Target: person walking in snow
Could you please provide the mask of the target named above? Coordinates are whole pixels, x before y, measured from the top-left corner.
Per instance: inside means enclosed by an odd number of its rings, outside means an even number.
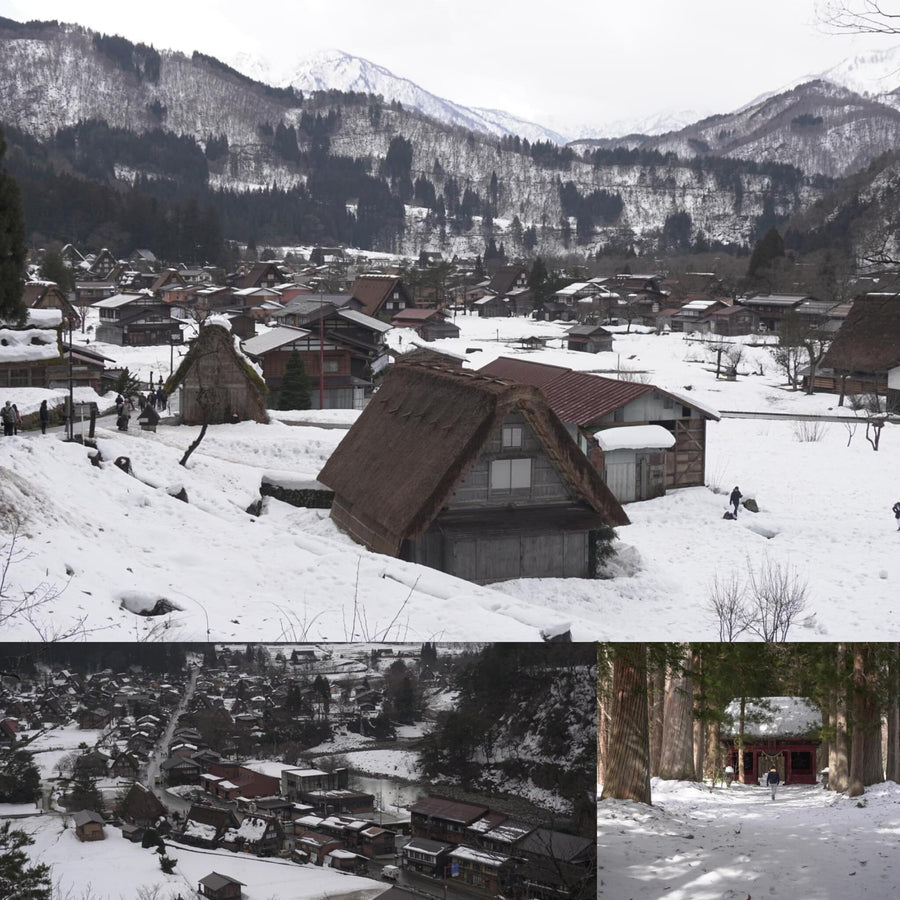
[[[46,435],[46,430],[49,419],[49,412],[47,400],[45,398],[41,403],[39,410],[39,419],[42,435]]]
[[[18,409],[16,404],[14,402],[12,405],[13,417],[13,434],[17,435],[20,428],[22,424],[21,416]]]
[[[780,777],[775,766],[771,766],[766,778],[766,782],[771,791],[771,799],[775,800],[777,787],[780,782]]]
[[[900,501],[898,501],[892,506],[892,511],[895,516],[897,522],[898,530],[900,532]]]
[[[743,496],[738,486],[735,486],[730,495],[729,502],[733,509],[733,515],[736,520],[740,503]]]
[[[165,410],[166,406],[167,396],[161,385],[157,390],[156,394],[157,406],[158,410]]]
[[[14,427],[15,415],[13,410],[11,401],[7,400],[5,404],[0,411],[0,419],[3,425],[3,432],[5,436],[12,436]]]

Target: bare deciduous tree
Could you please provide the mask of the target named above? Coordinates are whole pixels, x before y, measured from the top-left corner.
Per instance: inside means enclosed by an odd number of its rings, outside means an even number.
[[[766,557],[757,568],[748,559],[746,584],[735,572],[728,576],[716,575],[710,589],[709,604],[719,626],[719,641],[732,642],[745,632],[749,632],[766,642],[786,642],[790,628],[806,608],[807,584],[791,565],[775,562]]]

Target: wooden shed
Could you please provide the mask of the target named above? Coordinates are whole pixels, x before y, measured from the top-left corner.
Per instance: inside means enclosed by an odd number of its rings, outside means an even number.
[[[383,384],[317,478],[336,492],[331,517],[356,540],[370,549],[426,565],[480,583],[519,577],[589,577],[594,574],[598,542],[611,526],[628,524],[627,516],[536,388],[443,366],[420,364],[397,364],[388,372]]]
[[[613,338],[612,334],[601,326],[597,325],[579,325],[569,329],[567,333],[567,345],[569,350],[593,353],[612,351]]]
[[[239,900],[243,883],[236,879],[213,871],[199,881],[198,892],[204,897],[214,900]]]
[[[86,842],[105,840],[104,823],[103,817],[98,813],[92,810],[81,810],[73,814],[73,819],[75,827],[75,833],[79,841]]]
[[[170,396],[177,387],[181,389],[181,422],[187,425],[219,424],[250,420],[268,424],[269,419],[265,404],[266,386],[262,378],[249,361],[235,346],[235,340],[224,318],[205,322],[178,368],[165,384],[165,392]]]

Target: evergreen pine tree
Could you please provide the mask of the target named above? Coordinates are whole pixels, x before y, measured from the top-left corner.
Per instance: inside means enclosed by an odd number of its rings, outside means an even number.
[[[8,820],[0,829],[0,896],[14,900],[51,900],[52,887],[49,867],[45,864],[30,866],[28,855],[24,848],[34,843],[33,839],[21,829],[11,830],[11,824]]]
[[[302,358],[299,352],[295,350],[289,356],[282,385],[279,394],[279,410],[300,410],[311,409],[311,394],[310,381],[305,369]]]
[[[26,253],[24,214],[17,182],[0,166],[0,319],[23,320],[25,316],[25,306],[22,298]],[[0,130],[0,165],[5,154],[6,143]]]
[[[75,810],[90,810],[102,812],[103,808],[103,799],[94,778],[87,769],[82,768],[76,772],[69,793],[69,808]]]
[[[0,802],[11,803],[25,803],[34,801],[40,793],[41,780],[39,771],[33,760],[32,754],[26,750],[5,751],[0,757]]]
[[[43,280],[55,283],[63,292],[67,293],[74,289],[74,277],[71,271],[66,265],[59,250],[52,247],[46,251],[40,267],[40,275]]]

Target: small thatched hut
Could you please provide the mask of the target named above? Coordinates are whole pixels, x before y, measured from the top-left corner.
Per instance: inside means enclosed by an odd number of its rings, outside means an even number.
[[[237,348],[235,340],[225,319],[218,317],[204,323],[185,357],[164,388],[169,396],[179,387],[182,391],[181,406],[181,422],[188,425],[229,423],[247,420],[268,423],[269,419],[265,404],[266,384],[248,359]]]
[[[440,365],[402,363],[389,370],[383,384],[317,478],[336,492],[331,517],[356,540],[373,550],[428,565],[473,581],[486,582],[521,577],[590,577],[611,526],[628,524],[627,516],[554,413],[538,389]]]

